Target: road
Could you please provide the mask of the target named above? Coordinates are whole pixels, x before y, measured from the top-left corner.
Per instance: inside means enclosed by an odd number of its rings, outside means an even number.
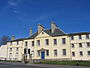
[[[90,68],[90,67],[84,66],[71,66],[59,65],[53,65],[41,64],[28,64],[16,63],[12,63],[4,62],[0,62],[0,68]]]

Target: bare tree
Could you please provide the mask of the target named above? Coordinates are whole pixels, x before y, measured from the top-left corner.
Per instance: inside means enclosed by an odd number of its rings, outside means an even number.
[[[7,44],[7,41],[10,41],[10,37],[5,35],[3,35],[0,40],[0,44],[3,45]]]

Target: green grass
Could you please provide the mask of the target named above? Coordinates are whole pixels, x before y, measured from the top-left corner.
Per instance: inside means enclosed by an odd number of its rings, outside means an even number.
[[[62,65],[66,65],[79,66],[90,66],[90,61],[47,61],[43,60],[45,61],[34,63],[37,64],[49,64]]]

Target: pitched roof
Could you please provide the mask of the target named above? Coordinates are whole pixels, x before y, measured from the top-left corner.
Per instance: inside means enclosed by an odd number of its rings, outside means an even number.
[[[51,31],[51,29],[47,30],[42,30],[49,35],[54,37],[55,36],[59,36],[66,35],[64,32],[59,29],[56,29],[53,34]],[[38,32],[34,33],[34,34],[27,38],[25,39],[34,39],[38,34]]]
[[[22,41],[26,38],[20,38],[18,39],[17,39],[9,41],[8,42],[18,41]]]
[[[69,36],[74,35],[79,35],[90,34],[90,32],[80,32],[76,33],[72,33],[68,34]]]

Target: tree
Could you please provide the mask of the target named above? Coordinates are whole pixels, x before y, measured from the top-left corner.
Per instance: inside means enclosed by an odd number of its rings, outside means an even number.
[[[7,41],[10,41],[10,37],[5,35],[3,35],[0,40],[0,44],[3,45],[7,44]]]

